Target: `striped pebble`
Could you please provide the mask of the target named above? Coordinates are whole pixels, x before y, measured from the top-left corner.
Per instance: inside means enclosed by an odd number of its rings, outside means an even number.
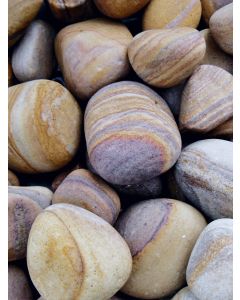
[[[49,206],[51,203],[53,195],[52,191],[45,187],[39,186],[32,186],[22,187],[24,186],[19,187],[9,186],[8,189],[8,193],[10,193],[16,195],[20,195],[25,196],[29,198],[38,204],[43,209]]]
[[[225,52],[232,55],[233,53],[233,4],[229,4],[225,6],[216,11],[212,16],[209,23],[210,30],[212,34],[212,35],[216,42],[224,52]]]
[[[211,32],[209,29],[205,29],[199,32],[203,35],[204,39],[205,37],[206,47],[206,52],[201,64],[205,64],[214,65],[224,69],[225,70],[232,74],[233,72],[233,57],[227,54],[219,48],[212,36]]]
[[[75,205],[86,209],[99,216],[104,219],[112,225],[116,220],[120,211],[120,200],[118,196],[115,191],[106,184],[101,178],[87,170],[83,169],[79,169],[72,172],[66,177],[57,189],[54,194],[53,199],[53,204],[60,203],[66,203]]]
[[[175,86],[185,79],[190,76],[196,67],[201,61],[205,54],[206,46],[205,41],[200,32],[192,28],[182,27],[184,28],[151,30],[137,34],[129,46],[128,53],[130,62],[134,70],[141,79],[152,86],[165,88]]]
[[[211,222],[203,231],[198,239],[190,257],[187,269],[187,282],[191,291],[198,299],[205,300],[213,299],[222,300],[232,300],[233,294],[232,286],[233,284],[233,219],[222,219]]]
[[[204,214],[212,219],[217,219],[227,217],[232,217],[232,209],[233,178],[232,169],[233,171],[232,159],[233,143],[228,141],[217,139],[209,139],[196,142],[188,146],[183,150],[177,163],[175,166],[175,176],[178,184],[190,202],[204,212]]]
[[[184,88],[181,105],[179,119],[180,128],[182,129],[203,132],[207,132],[215,128],[232,117],[233,113],[233,76],[226,71],[218,67],[210,65],[202,65],[196,69]]]
[[[9,193],[8,196],[8,261],[13,261],[21,259],[26,256],[28,236],[32,225],[36,217],[42,210],[40,206],[30,198],[26,196],[13,194]]]
[[[116,228],[126,241],[131,251],[133,258],[133,270],[127,282],[122,291],[127,294],[138,298],[149,299],[155,299],[170,295],[183,286],[185,281],[185,274],[188,261],[193,247],[199,235],[207,224],[204,217],[195,209],[189,205],[180,201],[169,199],[156,199],[152,200],[143,201],[131,207],[121,215],[117,222]]]
[[[93,19],[71,25],[63,28],[58,34],[56,38],[55,45],[57,59],[63,74],[68,89],[78,98],[82,100],[87,100],[102,87],[118,80],[125,76],[129,70],[129,63],[127,57],[127,48],[132,39],[132,35],[125,25],[105,19]]]
[[[178,27],[191,27],[195,28],[198,26],[201,16],[202,9],[200,0],[152,0],[146,9],[143,18],[143,30],[156,29],[160,29],[164,28],[166,29]]]
[[[182,289],[170,300],[198,300],[195,296],[189,289],[190,288],[186,287]]]
[[[81,112],[79,107],[76,101],[66,88],[56,82],[47,80],[36,80],[13,86],[9,88],[9,121],[8,125],[9,151],[9,167],[13,170],[25,173],[30,173],[49,172],[59,169],[68,163],[75,155],[79,145],[80,140]]]
[[[109,0],[94,0],[94,2],[98,9],[105,15],[111,18],[118,19],[120,19],[128,17],[132,15],[143,8],[150,0],[136,0],[132,1],[126,0],[119,0],[115,1]]]
[[[127,81],[112,84],[100,90],[92,97],[87,106],[85,113],[85,133],[89,158],[91,164],[98,174],[107,181],[116,184],[122,185],[140,183],[157,176],[171,168],[178,158],[181,150],[181,138],[178,129],[171,113],[165,101],[157,94],[149,88],[139,83]]]
[[[19,186],[20,184],[18,177],[10,170],[8,170],[8,186]]]
[[[207,24],[208,24],[210,18],[213,14],[214,12],[223,7],[233,2],[232,0],[201,0],[202,6],[202,13],[203,17]]]

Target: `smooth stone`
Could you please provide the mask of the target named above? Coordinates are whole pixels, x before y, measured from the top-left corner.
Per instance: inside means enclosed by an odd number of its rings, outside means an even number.
[[[75,96],[81,100],[86,101],[96,92],[101,88],[126,76],[129,71],[129,64],[127,56],[127,48],[132,39],[132,35],[125,25],[106,19],[93,19],[67,26],[60,31],[56,37],[55,46],[57,59],[63,74],[64,79],[67,87]]]
[[[201,16],[202,9],[200,0],[152,0],[147,7],[144,13],[143,18],[143,30],[158,29],[167,29],[179,27],[188,27],[197,28],[200,20]]]
[[[222,51],[216,43],[212,36],[211,32],[209,29],[205,29],[199,32],[203,35],[204,39],[205,37],[206,47],[206,52],[201,64],[208,64],[217,66],[224,69],[230,73],[232,74],[233,72],[233,60],[232,56],[229,55]]]
[[[160,29],[144,31],[136,35],[130,44],[128,50],[129,61],[137,75],[144,81],[150,85],[160,88],[166,88],[174,86],[180,83],[191,75],[196,67],[199,65],[205,54],[206,48],[206,44],[204,39],[198,30],[186,27],[180,27],[182,28],[168,29]]]
[[[223,7],[233,2],[232,0],[201,0],[202,8],[202,15],[206,23],[208,24],[209,22],[210,17],[214,14],[213,13],[222,7]]]
[[[178,184],[187,198],[194,206],[198,208],[207,216],[212,219],[217,219],[221,218],[232,217],[233,209],[233,161],[233,142],[217,139],[208,139],[204,140],[198,141],[184,148],[175,166],[175,177]]]
[[[111,18],[117,19],[121,19],[126,18],[134,14],[140,10],[150,2],[150,0],[137,0],[133,1],[125,0],[119,0],[115,1],[109,0],[94,0],[94,2],[98,9],[105,15]]]
[[[180,111],[179,120],[179,126],[181,130],[190,130],[205,133],[217,127],[232,117],[233,113],[233,76],[226,71],[218,67],[210,65],[200,65],[194,72],[188,81],[183,91]]]
[[[94,10],[93,1],[91,0],[63,0],[65,1],[59,0],[47,0],[49,6],[54,17],[58,20],[62,22],[68,23],[72,23],[86,19],[92,18],[94,14]]]
[[[29,27],[28,27],[24,36],[20,42],[14,50],[12,58],[12,65],[14,74],[19,81],[22,82],[29,81],[37,79],[47,79],[51,77],[53,71],[54,59],[54,33],[53,29],[50,25],[45,22],[41,20],[36,20],[31,23]]]
[[[60,84],[56,82],[48,80],[35,80],[9,87],[9,167],[13,170],[25,173],[37,173],[54,171],[68,164],[75,155],[78,149],[80,141],[80,134],[82,115],[79,105],[69,91]]]
[[[169,296],[183,286],[185,282],[185,274],[188,261],[192,250],[198,237],[207,224],[203,216],[194,208],[183,202],[171,199],[154,199],[140,202],[126,210],[120,217],[116,223],[116,227],[129,246],[133,259],[133,267],[131,275],[122,290],[126,294],[143,299],[157,299],[162,297]]]
[[[19,186],[20,184],[18,177],[10,170],[8,170],[8,186]]]
[[[102,180],[99,176],[95,175],[89,171],[84,169],[73,170],[70,174],[69,173],[66,177],[56,190],[53,196],[53,204],[62,203],[72,204],[86,209],[97,215],[105,220],[111,224],[114,224],[119,214],[121,205],[120,200],[116,192]]]
[[[209,23],[210,30],[214,39],[221,49],[225,52],[232,55],[233,53],[233,4],[229,4],[225,6],[216,11],[211,17]]]
[[[166,101],[174,116],[179,116],[181,103],[182,94],[187,81],[185,79],[183,82],[177,85],[170,88],[160,90],[159,93],[165,101]]]
[[[194,294],[190,291],[188,287],[186,287],[182,289],[170,300],[198,300]]]
[[[35,202],[42,208],[44,209],[50,205],[52,200],[53,195],[52,191],[45,187],[41,186],[30,186],[22,187],[24,186],[19,187],[15,186],[9,186],[8,189],[8,193],[10,193],[15,195],[19,195],[26,196]]]
[[[23,31],[31,22],[37,15],[43,3],[43,0],[9,0],[8,3],[8,36],[9,46],[11,47],[20,37],[23,32]]]
[[[28,280],[27,276],[23,270],[17,266],[13,264],[9,264],[8,267],[8,300],[33,300],[34,296],[30,286],[29,280]]]
[[[199,237],[193,249],[188,265],[186,274],[188,286],[191,291],[198,299],[203,300],[215,299],[222,300],[233,300],[233,219],[220,219],[212,222],[206,227]]]
[[[69,300],[73,299],[90,300],[103,300],[108,299],[114,295],[126,282],[130,274],[132,266],[132,260],[129,248],[124,240],[112,226],[101,218],[82,208],[68,204],[56,204],[48,207],[37,217],[31,229],[28,242],[27,261],[29,273],[33,283],[42,297],[49,300]]]
[[[40,206],[30,198],[26,196],[18,195],[9,193],[8,196],[8,261],[13,261],[25,258],[26,255],[28,238],[31,227],[34,221],[37,216],[42,210]]]
[[[97,92],[89,101],[85,113],[85,134],[89,159],[92,166],[101,177],[112,184],[125,185],[141,183],[157,176],[165,172],[172,167],[178,158],[181,150],[181,138],[176,124],[172,114],[165,101],[156,93],[145,85],[139,83],[128,81],[123,81],[117,83],[111,84]]]

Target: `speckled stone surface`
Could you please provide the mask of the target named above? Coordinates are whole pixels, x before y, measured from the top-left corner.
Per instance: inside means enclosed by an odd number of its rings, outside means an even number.
[[[113,0],[115,1],[109,0],[94,0],[94,2],[99,10],[108,17],[116,19],[120,19],[128,17],[140,10],[150,2],[150,0],[136,0],[132,1],[126,0]]]
[[[125,25],[106,19],[93,19],[67,26],[60,31],[57,36],[55,42],[56,55],[64,77],[68,89],[78,98],[87,101],[96,92],[101,88],[106,85],[119,80],[127,74],[129,70],[129,63],[127,57],[127,48],[132,39],[132,35]]]
[[[53,198],[53,204],[60,203],[66,203],[75,205],[84,208],[101,217],[111,224],[113,224],[116,220],[120,211],[120,200],[116,192],[102,180],[99,176],[95,175],[89,171],[84,169],[79,169],[72,172],[68,175],[59,186],[55,192]]]
[[[227,217],[232,217],[233,204],[232,205],[233,181],[233,143],[228,141],[217,139],[208,139],[196,142],[188,146],[183,150],[177,163],[175,166],[175,176],[178,184],[188,199],[194,206],[199,208],[204,214],[212,219],[215,219]]]
[[[9,193],[17,195],[21,195],[26,196],[35,202],[41,207],[44,209],[50,205],[52,200],[53,195],[52,191],[45,187],[41,186],[18,186],[20,187],[13,186],[9,186],[8,189],[8,193]]]
[[[183,286],[185,281],[185,273],[188,261],[193,247],[199,235],[207,224],[204,218],[196,209],[183,202],[171,199],[154,199],[140,202],[126,210],[117,221],[116,227],[128,244],[133,258],[133,267],[131,275],[126,284],[122,290],[125,293],[138,298],[145,299],[156,299],[170,295]]]
[[[223,51],[229,54],[233,54],[233,4],[229,4],[225,6],[216,11],[211,17],[209,23],[210,30],[214,39]]]
[[[231,55],[229,55],[223,51],[221,49],[217,44],[213,38],[210,30],[209,29],[205,29],[199,32],[204,36],[206,43],[206,52],[201,64],[208,64],[217,66],[224,69],[230,73],[232,74],[233,72],[233,59]]]
[[[210,65],[200,65],[194,72],[188,81],[183,91],[179,119],[180,129],[202,132],[207,132],[217,127],[232,117],[233,113],[233,76],[226,71],[218,67]]]
[[[68,204],[56,204],[47,208],[38,216],[33,225],[29,236],[27,256],[27,262],[30,275],[35,286],[43,298],[51,300],[57,299],[61,300],[68,299],[95,300],[104,300],[109,298],[114,295],[125,283],[131,271],[132,265],[131,255],[128,246],[115,229],[109,224],[101,218],[86,210],[76,206]]]
[[[16,47],[13,52],[12,61],[12,65],[14,74],[19,81],[22,82],[38,79],[49,79],[51,76],[53,71],[54,57],[54,33],[53,29],[50,25],[45,22],[41,20],[36,20],[30,24],[24,36]]]
[[[80,143],[80,129],[82,116],[81,111],[76,101],[69,91],[57,82],[46,80],[36,80],[9,87],[9,117],[8,121],[9,155],[9,167],[13,170],[26,173],[33,173],[54,171],[66,165],[75,155]]]
[[[115,184],[123,185],[140,183],[157,176],[171,168],[176,161],[181,151],[181,138],[178,129],[171,113],[165,101],[157,94],[148,87],[138,83],[126,81],[112,84],[100,90],[92,97],[87,106],[85,113],[85,134],[89,158],[92,165],[99,175],[109,182]]]
[[[214,221],[207,226],[198,239],[190,257],[187,269],[187,281],[190,289],[199,299],[204,300],[214,299],[223,300],[231,300],[233,296],[232,284],[233,284],[233,219],[222,219]]]
[[[183,27],[191,27],[195,28],[198,26],[201,16],[202,9],[200,0],[152,0],[146,9],[143,18],[143,30],[168,28]]]
[[[9,193],[8,196],[8,261],[12,261],[21,259],[26,256],[28,236],[32,225],[36,217],[42,210],[40,206],[30,198],[26,196],[13,194]]]
[[[150,85],[161,88],[166,88],[174,86],[178,84],[191,75],[194,70],[204,57],[206,49],[206,43],[200,32],[195,29],[186,27],[170,29],[159,29],[142,32],[135,36],[128,49],[129,60],[134,70],[140,78]]]

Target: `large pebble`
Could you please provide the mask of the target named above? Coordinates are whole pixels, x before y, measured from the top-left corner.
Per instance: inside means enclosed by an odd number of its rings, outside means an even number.
[[[198,26],[201,16],[202,9],[200,0],[152,0],[146,9],[143,18],[143,28],[144,30],[165,28],[166,29],[178,27],[191,27],[195,28]]]
[[[13,264],[9,264],[8,267],[8,300],[33,300],[34,296],[30,286],[29,281],[26,275],[22,269],[17,266]]]
[[[31,23],[26,32],[23,38],[14,50],[12,58],[12,65],[14,74],[19,81],[22,82],[28,81],[36,79],[46,79],[50,78],[53,70],[54,57],[53,54],[54,46],[53,48],[54,37],[54,33],[52,27],[42,20],[38,20]]]
[[[36,80],[9,87],[9,167],[13,170],[26,173],[48,172],[56,170],[67,164],[73,157],[76,153],[80,141],[81,111],[76,101],[67,89],[58,83],[53,81],[45,80]]]
[[[186,287],[182,289],[170,300],[198,300],[195,296],[189,289],[190,288]]]
[[[147,83],[156,87],[165,88],[175,86],[185,79],[190,76],[196,67],[201,61],[205,54],[206,46],[205,41],[200,32],[193,28],[181,27],[183,28],[151,30],[137,34],[129,46],[128,54],[131,65],[139,77]]]
[[[59,0],[47,0],[48,3],[54,17],[59,20],[66,23],[71,23],[90,18],[93,16],[93,1],[91,0],[63,0],[65,1]]]
[[[232,219],[222,219],[214,221],[207,226],[201,234],[194,247],[187,268],[187,280],[190,290],[195,294],[198,299],[203,300],[215,299],[220,300],[233,300],[233,224]]]
[[[233,164],[232,160],[233,152],[233,143],[228,141],[217,139],[209,139],[196,142],[188,146],[183,150],[177,163],[175,166],[175,176],[178,184],[190,202],[204,212],[204,214],[212,219],[215,219],[227,217],[232,217],[232,211],[233,173]]]
[[[51,203],[53,195],[52,191],[45,187],[39,186],[30,186],[22,187],[24,186],[19,187],[15,186],[9,186],[8,189],[8,193],[14,194],[17,195],[21,195],[26,196],[35,202],[41,207],[44,209],[44,208],[48,207]]]
[[[183,286],[185,281],[185,274],[188,261],[192,250],[198,237],[206,225],[205,219],[196,209],[185,203],[180,201],[169,199],[157,199],[140,202],[131,207],[121,215],[117,222],[116,228],[127,242],[131,251],[133,258],[133,269],[130,277],[122,290],[125,293],[138,298],[145,299],[155,299],[170,295]]]
[[[12,261],[24,258],[26,256],[28,236],[32,225],[36,217],[42,210],[40,206],[30,198],[26,196],[18,195],[9,193],[8,198],[8,261]]]
[[[232,0],[201,0],[202,6],[202,13],[204,20],[208,23],[210,18],[213,14],[216,11],[222,7],[223,7],[233,2]]]
[[[128,246],[115,229],[105,221],[99,217],[86,210],[76,206],[68,204],[55,204],[44,210],[36,219],[33,225],[29,236],[27,256],[28,269],[32,280],[35,286],[43,298],[50,300],[70,300],[74,299],[89,300],[106,300],[113,296],[124,284],[128,278],[132,267],[132,261],[130,252]]]
[[[199,32],[204,36],[206,44],[206,52],[201,64],[208,64],[217,66],[224,69],[230,73],[232,74],[233,72],[233,60],[232,56],[229,55],[222,51],[216,43],[212,36],[211,32],[208,28],[203,30]]]
[[[99,91],[92,97],[87,106],[85,114],[85,133],[89,158],[91,164],[98,174],[106,180],[114,184],[124,185],[140,183],[157,176],[171,168],[178,158],[181,150],[181,138],[178,129],[171,113],[165,101],[157,94],[149,88],[139,83],[126,81],[109,85]]]
[[[43,3],[43,0],[9,0],[8,3],[8,36],[9,46],[11,46],[16,43],[16,42],[23,31],[31,22],[37,15]]]
[[[104,14],[109,17],[116,19],[120,19],[128,17],[132,15],[143,8],[150,0],[136,0],[132,1],[126,0],[119,0],[115,1],[109,0],[94,0],[95,3],[98,9]]]
[[[55,45],[57,58],[62,71],[67,86],[74,95],[82,100],[87,100],[98,90],[104,86],[120,79],[128,73],[129,69],[129,65],[127,57],[127,48],[132,39],[132,35],[125,25],[105,19],[95,19],[77,23],[66,27],[59,32],[57,36]]]
[[[101,217],[111,224],[113,224],[116,220],[120,211],[120,200],[118,196],[115,191],[104,182],[101,178],[87,170],[83,169],[79,169],[72,172],[67,176],[59,186],[55,192],[53,198],[53,204],[60,203],[66,203],[75,205],[86,209]]]
[[[210,65],[200,65],[194,72],[187,83],[183,91],[179,119],[180,128],[182,129],[203,132],[207,132],[215,128],[233,116],[233,76],[226,71],[218,67]]]
[[[222,50],[229,54],[233,54],[233,4],[228,4],[215,12],[210,19],[209,26],[213,37]]]

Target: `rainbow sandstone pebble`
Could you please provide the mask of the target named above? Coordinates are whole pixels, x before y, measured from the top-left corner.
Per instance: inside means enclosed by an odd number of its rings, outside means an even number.
[[[145,10],[143,18],[143,30],[156,29],[160,29],[164,28],[166,29],[178,27],[190,27],[195,28],[198,26],[201,16],[202,9],[200,0],[152,0]]]
[[[53,204],[62,203],[66,203],[75,205],[84,208],[101,217],[111,224],[113,224],[116,220],[120,211],[120,200],[118,196],[115,191],[104,182],[101,178],[87,170],[83,169],[78,169],[80,170],[75,170],[68,175],[59,186],[55,192],[53,198]]]
[[[134,70],[140,78],[150,85],[161,88],[166,88],[174,86],[178,84],[191,75],[194,70],[204,57],[206,49],[206,43],[200,32],[193,28],[181,27],[183,28],[169,29],[159,29],[142,32],[135,36],[128,49],[128,54],[130,62]]]
[[[200,65],[194,72],[188,81],[183,91],[179,119],[179,123],[180,129],[190,130],[200,132],[207,132],[217,127],[232,117],[233,113],[233,76],[226,71],[218,67],[210,65]]]
[[[181,138],[173,116],[164,100],[156,93],[146,86],[139,83],[128,81],[121,82],[112,84],[100,90],[90,99],[85,112],[85,134],[89,159],[92,166],[100,176],[110,183],[122,185],[140,183],[157,176],[171,168],[179,157],[181,149]]]
[[[76,101],[69,91],[57,82],[46,80],[36,80],[20,84],[9,88],[9,130],[8,134],[9,142],[9,167],[13,170],[25,173],[31,173],[48,172],[56,170],[62,167],[72,160],[79,146],[81,121],[82,117],[81,111]]]
[[[56,56],[62,72],[67,87],[76,97],[82,100],[87,100],[99,89],[108,84],[116,81],[127,75],[129,68],[129,64],[127,56],[127,48],[133,37],[125,25],[106,19],[92,19],[65,27],[58,34],[55,43]]]

